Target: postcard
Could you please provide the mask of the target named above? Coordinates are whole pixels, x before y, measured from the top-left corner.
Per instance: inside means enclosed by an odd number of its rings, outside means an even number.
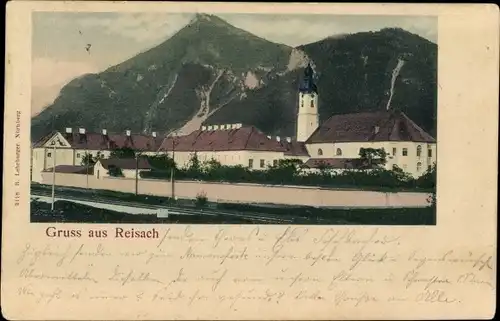
[[[496,309],[496,253],[499,60],[499,10],[494,5],[422,4],[351,4],[33,1],[11,1],[7,7],[2,256],[2,312],[5,319],[124,320],[280,320],[492,318]]]

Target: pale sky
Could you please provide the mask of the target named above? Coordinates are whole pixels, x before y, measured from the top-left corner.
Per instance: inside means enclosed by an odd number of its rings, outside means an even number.
[[[163,42],[182,28],[192,19],[194,14],[148,13],[79,13],[57,12],[38,12],[33,14],[32,81],[32,113],[36,114],[46,105],[52,103],[63,86],[72,79],[86,73],[98,72],[117,64]],[[437,43],[437,18],[420,16],[384,16],[306,15],[244,14],[215,14],[231,24],[271,41],[288,45],[292,47],[317,41],[333,35],[379,30],[388,27],[400,27]],[[86,44],[91,44],[90,53],[85,50]]]

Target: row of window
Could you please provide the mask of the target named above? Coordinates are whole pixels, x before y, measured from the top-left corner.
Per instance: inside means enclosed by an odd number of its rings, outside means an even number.
[[[312,99],[310,102],[310,107],[313,108],[314,108],[314,102]],[[301,107],[304,107],[304,101],[301,101]]]
[[[417,172],[420,172],[422,169],[422,163],[420,162],[418,162],[416,168]],[[405,164],[403,164],[402,167],[403,170],[407,170],[407,165]],[[429,171],[432,169],[432,165],[428,165],[427,171],[428,169]],[[393,166],[393,169],[396,169],[397,167],[397,166],[395,163]]]
[[[260,168],[265,168],[266,164],[264,159],[260,159],[260,164],[259,162]],[[249,159],[248,166],[250,168],[254,168],[254,161],[253,159]],[[273,166],[276,166],[278,164],[278,160],[273,160]]]
[[[421,157],[422,153],[422,147],[419,145],[418,144],[416,151],[416,155],[417,157]],[[402,151],[402,156],[408,156],[408,150],[407,148],[403,148]],[[432,149],[429,148],[427,151],[427,157],[430,158],[432,157]],[[393,148],[392,151],[392,155],[395,156],[396,156],[397,152],[397,148]]]
[[[421,157],[422,149],[421,145],[417,146],[417,157]],[[408,156],[408,150],[407,148],[403,148],[402,151],[402,156]],[[336,156],[341,156],[342,154],[342,150],[339,148],[337,148],[336,151]],[[322,156],[323,155],[323,151],[320,147],[317,152],[318,156]],[[428,149],[427,153],[427,157],[432,157],[432,149]],[[393,148],[392,151],[392,155],[395,156],[396,156],[397,152],[397,148]]]
[[[51,158],[52,157],[52,153],[50,152],[48,152],[47,155],[48,158]],[[78,152],[76,155],[76,158],[80,158],[81,156],[80,152],[79,154]]]

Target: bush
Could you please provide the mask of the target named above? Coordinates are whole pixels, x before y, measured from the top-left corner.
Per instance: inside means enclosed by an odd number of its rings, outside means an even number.
[[[207,205],[208,201],[208,199],[205,192],[201,192],[196,195],[196,199],[195,203],[196,207],[204,207]]]
[[[324,169],[318,173],[314,172],[304,173],[302,169],[302,161],[295,159],[288,159],[282,160],[264,170],[252,170],[241,165],[231,166],[225,166],[213,159],[202,163],[194,153],[187,167],[175,171],[175,180],[193,180],[238,183],[242,182],[262,184],[297,185],[315,186],[335,188],[362,188],[392,190],[410,189],[435,190],[435,167],[417,179],[397,167],[392,170],[387,170],[381,167],[364,170],[347,170],[337,174]],[[369,160],[370,167],[378,162],[383,162],[386,153],[382,150],[364,149],[362,155]],[[142,178],[150,178],[170,180],[171,172],[163,169],[155,169],[149,172],[140,173]]]
[[[116,177],[122,177],[124,176],[121,168],[114,166],[109,166],[108,174],[111,176]]]

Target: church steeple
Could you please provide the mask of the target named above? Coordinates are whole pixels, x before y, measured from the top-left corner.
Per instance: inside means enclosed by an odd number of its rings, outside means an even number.
[[[310,64],[304,69],[304,76],[299,86],[299,100],[297,124],[297,141],[302,142],[306,141],[319,125],[318,104],[318,92],[314,77],[314,72]]]
[[[306,68],[305,68],[304,72],[304,76],[300,84],[299,88],[299,92],[306,93],[310,93],[315,92],[313,93],[318,93],[314,78],[314,72],[310,64],[310,62]]]

